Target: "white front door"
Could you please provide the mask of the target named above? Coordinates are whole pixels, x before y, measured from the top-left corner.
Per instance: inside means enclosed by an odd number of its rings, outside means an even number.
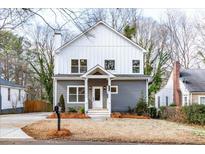
[[[93,86],[92,91],[93,104],[92,105],[93,109],[102,109],[103,107],[103,87],[101,87]]]

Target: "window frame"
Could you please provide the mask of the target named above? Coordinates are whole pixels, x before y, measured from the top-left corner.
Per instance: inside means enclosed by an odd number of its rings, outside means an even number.
[[[169,97],[167,96],[166,95],[165,100],[166,106],[169,106]]]
[[[19,89],[18,94],[18,101],[21,101],[21,89]]]
[[[11,101],[11,88],[8,88],[8,98],[7,96],[8,101]]]
[[[136,74],[140,74],[141,70],[140,66],[141,62],[139,59],[133,59],[132,62],[132,73]],[[134,61],[139,61],[139,68],[139,72],[134,72],[133,68],[136,67],[137,69],[138,66],[133,66],[134,62],[133,64]]]
[[[71,59],[70,62],[70,73],[73,74],[82,74],[87,72],[88,64],[87,62],[89,61],[86,59]],[[72,65],[73,67],[72,62],[73,60],[77,60],[78,61],[78,65],[75,65],[79,68],[78,69],[77,68],[78,72],[72,72]],[[86,60],[86,70],[85,72],[81,72],[81,60]],[[85,66],[82,66],[82,68],[85,67]]]
[[[70,104],[80,104],[85,103],[85,86],[81,85],[83,86],[79,85],[81,86],[75,85],[71,85],[67,86],[67,103]],[[76,102],[70,102],[69,99],[70,93],[69,92],[69,88],[76,88],[76,93],[77,99],[76,97]],[[79,88],[84,88],[84,101],[82,102],[81,100],[79,103]],[[82,95],[81,93],[80,95]]]
[[[115,67],[116,69],[115,65],[116,67],[115,63],[115,59],[105,59],[104,62],[104,66],[105,70],[112,71],[116,70]],[[106,69],[106,61],[114,61],[114,69]]]
[[[111,87],[110,85],[110,90],[111,94],[118,94],[118,86],[116,85],[112,85]],[[112,92],[112,88],[116,88],[116,92]]]
[[[203,96],[199,96],[198,99],[198,103],[201,104],[203,104],[203,103],[201,103],[201,98],[204,97],[205,99],[205,95],[201,95]],[[205,104],[204,102],[204,104],[204,106]]]
[[[161,99],[159,95],[157,98],[157,107],[160,108],[161,106]]]

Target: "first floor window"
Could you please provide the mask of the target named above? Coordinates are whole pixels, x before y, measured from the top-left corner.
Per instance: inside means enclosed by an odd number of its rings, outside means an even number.
[[[205,95],[204,97],[200,97],[200,104],[204,104],[205,106]]]
[[[84,102],[85,100],[85,91],[84,87],[68,87],[68,102]]]
[[[184,105],[187,106],[188,101],[187,96],[184,96]]]
[[[168,106],[168,96],[166,96],[166,106]]]
[[[158,96],[158,108],[160,108],[160,96]]]
[[[133,73],[140,73],[140,60],[133,60],[132,63],[132,69]]]
[[[118,92],[118,86],[111,86],[111,94],[117,94]]]
[[[108,70],[115,70],[115,60],[105,60],[105,69]]]
[[[10,88],[8,88],[8,101],[10,101]]]
[[[21,90],[19,88],[18,100],[21,101]]]

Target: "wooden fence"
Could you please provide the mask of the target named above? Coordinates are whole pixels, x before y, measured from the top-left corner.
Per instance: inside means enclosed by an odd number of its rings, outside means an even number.
[[[24,108],[24,112],[47,112],[52,111],[52,105],[49,103],[45,101],[39,100],[27,100],[26,102],[25,100]]]

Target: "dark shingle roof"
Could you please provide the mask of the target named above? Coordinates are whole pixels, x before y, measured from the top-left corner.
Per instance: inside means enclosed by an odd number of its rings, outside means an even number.
[[[12,87],[16,87],[23,88],[23,86],[19,85],[16,84],[10,81],[6,80],[5,80],[0,77],[0,85],[11,86]]]
[[[180,77],[187,89],[191,92],[205,92],[205,69],[182,69],[180,72]]]

